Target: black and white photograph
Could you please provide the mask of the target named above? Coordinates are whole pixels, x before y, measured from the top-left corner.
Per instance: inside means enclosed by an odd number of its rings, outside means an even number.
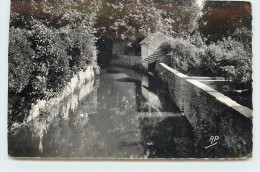
[[[11,0],[10,13],[8,53],[8,105],[7,109],[8,129],[8,155],[14,159],[75,160],[193,160],[245,160],[253,158],[253,109],[252,94],[253,90],[252,51],[252,1],[185,0]]]

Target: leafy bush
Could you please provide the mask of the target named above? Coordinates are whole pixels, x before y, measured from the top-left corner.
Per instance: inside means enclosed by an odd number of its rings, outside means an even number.
[[[72,69],[73,73],[75,73],[82,69],[85,69],[86,65],[86,64],[95,63],[96,60],[93,53],[96,49],[95,44],[96,39],[93,35],[88,33],[87,29],[82,26],[81,26],[76,29],[61,28],[60,31],[60,35],[64,37],[63,38],[64,41],[67,46],[66,48],[67,54],[69,57],[69,65],[71,71]]]
[[[233,84],[246,83],[251,83],[252,81],[252,52],[245,48],[242,42],[234,40],[230,37],[228,38],[211,44],[205,48],[205,55],[202,62],[202,68],[204,68],[204,70],[210,69],[210,70],[214,76],[222,76],[226,79],[235,83]]]
[[[32,92],[36,94],[43,93],[47,91],[50,92],[56,92],[62,89],[66,81],[66,77],[70,72],[68,67],[69,61],[66,50],[65,51],[66,45],[61,39],[59,35],[57,30],[49,28],[42,24],[38,22],[32,26],[33,32],[32,30],[32,35],[30,38],[32,45],[33,50],[35,51],[36,57],[32,62],[37,68],[33,71],[33,75],[31,81],[33,91]]]
[[[202,48],[197,47],[190,42],[189,40],[179,39],[176,38],[171,40],[164,43],[160,46],[160,51],[164,53],[166,56],[167,65],[168,65],[180,71],[188,74],[197,75],[200,73],[201,58],[201,54],[204,52],[200,49]]]
[[[29,33],[25,30],[11,27],[10,30],[9,35],[10,39],[9,44],[9,61],[8,65],[9,71],[9,90],[14,92],[19,93],[24,89],[26,85],[28,85],[31,74],[34,69],[34,67],[31,62],[35,57],[35,53],[31,47],[31,44],[28,39]]]
[[[175,38],[165,43],[160,46],[160,51],[166,55],[166,64],[180,71],[190,75],[213,76],[223,77],[227,80],[233,82],[234,86],[239,86],[244,85],[243,87],[251,88],[252,78],[252,53],[250,45],[244,46],[244,43],[242,41],[238,40],[229,37],[227,38],[223,38],[223,40],[216,43],[212,43],[209,45],[205,45],[202,40],[189,38],[190,39],[179,39]],[[248,36],[246,40],[250,40]],[[195,46],[195,44],[198,45],[200,46]]]

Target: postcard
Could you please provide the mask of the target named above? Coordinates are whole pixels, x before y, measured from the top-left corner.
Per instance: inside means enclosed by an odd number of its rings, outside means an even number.
[[[251,1],[174,0],[73,0],[64,1],[54,0],[11,0],[11,7],[9,37],[8,70],[8,152],[10,157],[31,159],[38,158],[46,159],[93,160],[112,160],[133,159],[138,160],[213,159],[247,159],[252,157],[253,140],[252,125],[253,112],[252,97],[252,7]]]

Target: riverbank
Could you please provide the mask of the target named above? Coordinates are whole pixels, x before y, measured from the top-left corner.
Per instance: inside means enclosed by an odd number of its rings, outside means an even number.
[[[82,86],[88,83],[92,83],[94,79],[95,75],[99,75],[99,69],[98,69],[93,65],[88,65],[85,70],[82,70],[72,76],[70,80],[66,84],[66,86],[62,89],[63,90],[54,97],[47,100],[48,99],[38,99],[34,102],[32,104],[28,105],[30,108],[29,110],[24,112],[24,113],[28,112],[26,113],[24,118],[23,123],[26,123],[41,115],[41,111],[44,109],[49,109],[54,106],[58,104],[67,97],[77,90]],[[20,124],[16,122],[10,126],[10,130],[20,125]]]

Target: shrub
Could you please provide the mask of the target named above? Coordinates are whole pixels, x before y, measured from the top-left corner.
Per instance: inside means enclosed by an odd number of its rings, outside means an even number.
[[[33,75],[31,79],[32,89],[32,93],[37,94],[47,92],[45,91],[52,92],[58,92],[63,87],[66,82],[65,77],[70,71],[68,70],[69,62],[65,49],[66,47],[65,43],[60,39],[59,35],[55,29],[51,29],[42,24],[43,23],[38,22],[32,26],[33,32],[32,30],[32,35],[30,39],[32,43],[32,47],[35,52],[36,56],[32,62],[35,67],[37,68],[33,71]]]
[[[63,37],[65,42],[67,46],[66,48],[67,54],[69,57],[69,66],[73,73],[75,73],[82,69],[85,69],[86,65],[91,63],[95,63],[96,59],[94,58],[95,54],[92,54],[95,52],[96,46],[95,48],[95,43],[96,39],[92,34],[88,33],[88,29],[83,26],[79,26],[79,27],[75,29],[61,28],[60,30],[60,34],[63,35],[67,35]]]
[[[201,72],[199,68],[201,63],[201,55],[203,52],[201,48],[197,47],[187,40],[175,38],[162,44],[160,47],[160,51],[164,53],[166,56],[167,65],[168,65],[182,72],[189,74],[197,75]]]
[[[209,69],[211,70],[213,75],[218,76],[222,76],[227,80],[234,82],[234,84],[239,84],[243,83],[247,84],[252,82],[252,52],[245,48],[242,42],[234,40],[230,37],[226,39],[225,38],[221,41],[216,42],[218,43],[213,43],[206,47],[205,51],[205,55],[202,62],[202,66],[205,70]]]
[[[8,66],[9,70],[9,79],[8,77],[9,85],[9,90],[16,93],[20,93],[25,87],[29,82],[31,75],[31,74],[34,69],[34,67],[31,62],[35,57],[35,53],[31,47],[31,43],[28,40],[29,33],[25,30],[11,27],[10,29],[9,36],[9,60]]]
[[[9,98],[8,99],[8,107],[9,111],[8,120],[9,125],[16,121],[22,122],[24,117],[25,109],[27,109],[25,101],[25,97],[21,96],[26,88],[30,85],[30,80],[32,76],[32,72],[35,68],[31,61],[35,58],[35,53],[31,47],[31,42],[29,42],[28,38],[30,34],[27,30],[11,27],[9,31],[9,51],[8,56],[9,54],[8,63],[9,73],[8,80],[9,84],[8,91]]]
[[[245,46],[243,42],[229,37],[227,38],[223,38],[223,40],[216,43],[212,43],[206,47],[202,40],[197,41],[193,39],[181,39],[175,38],[162,44],[160,47],[160,51],[166,55],[166,64],[184,73],[191,75],[214,76],[223,77],[227,80],[233,82],[235,90],[235,86],[241,86],[249,88],[251,87],[252,77],[252,53],[250,45]],[[199,42],[199,46],[195,46],[196,42]]]

